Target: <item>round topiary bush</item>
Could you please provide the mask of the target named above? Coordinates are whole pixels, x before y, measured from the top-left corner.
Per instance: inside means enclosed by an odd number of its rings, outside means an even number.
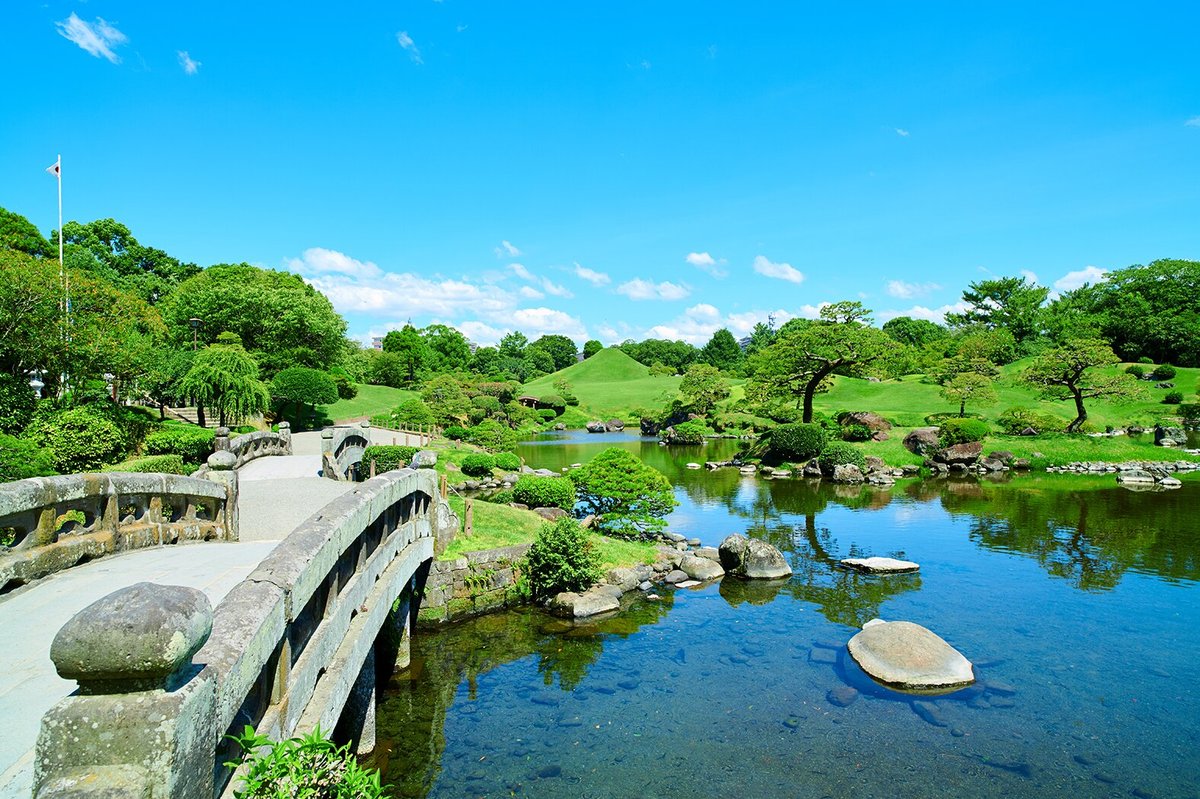
[[[490,476],[495,465],[495,459],[490,455],[479,453],[473,453],[466,456],[463,460],[461,467],[462,472],[470,476],[477,477]]]
[[[1147,356],[1142,356],[1138,358],[1138,364],[1153,365],[1153,360]]]
[[[1169,365],[1164,364],[1158,366],[1150,373],[1152,378],[1159,381],[1170,380],[1176,377],[1177,372],[1175,368]]]
[[[552,596],[563,591],[583,591],[598,581],[601,575],[600,558],[587,532],[582,529],[577,521],[568,517],[542,527],[528,553],[522,571],[528,582],[532,595],[536,599]]]
[[[499,400],[493,396],[484,394],[472,398],[471,402],[473,406],[484,411],[488,414],[496,414],[500,413],[502,406]]]
[[[1143,366],[1135,364],[1125,368],[1125,373],[1133,376],[1136,378],[1141,379],[1145,374],[1145,370]]]
[[[965,418],[944,419],[939,430],[939,441],[944,446],[951,446],[964,443],[983,441],[990,434],[990,428],[987,423],[977,419]]]
[[[443,435],[448,439],[454,441],[459,441],[466,437],[467,433],[467,429],[456,425],[448,427],[443,430]]]
[[[44,429],[44,437],[39,441],[53,453],[55,468],[63,474],[95,469],[118,460],[123,453],[124,438],[122,433],[114,423],[84,407],[65,410],[54,417]]]
[[[571,512],[576,503],[576,492],[574,484],[570,480],[559,477],[522,476],[512,489],[513,501],[527,505],[532,508],[543,507],[558,507]]]
[[[1025,408],[1008,408],[996,420],[1003,432],[1009,435],[1020,435],[1025,429],[1030,428],[1041,434],[1063,432],[1069,422],[1060,418],[1049,414],[1041,413]]]
[[[818,457],[818,462],[822,472],[827,475],[831,475],[836,466],[847,465],[854,465],[864,472],[866,468],[865,458],[860,450],[847,443],[839,442],[834,442],[827,445]]]
[[[565,410],[567,406],[567,401],[560,395],[553,394],[543,396],[538,398],[538,405],[547,409],[551,409],[555,411],[556,415],[561,415]]]
[[[537,413],[540,419],[546,422],[553,421],[558,415],[554,409],[547,408],[537,409]]]
[[[779,425],[770,431],[770,450],[783,459],[798,462],[807,461],[819,455],[826,446],[827,436],[823,428],[815,424],[794,423]]]
[[[200,464],[204,462],[213,449],[215,431],[190,425],[164,425],[163,427],[147,435],[143,442],[143,450],[146,455],[180,455],[185,462]]]
[[[695,419],[677,424],[663,432],[663,438],[673,444],[700,444],[704,442],[707,429],[703,422]]]
[[[521,465],[521,459],[514,453],[507,452],[497,453],[494,459],[496,468],[508,471],[515,471],[520,469]]]
[[[1182,403],[1183,397],[1183,392],[1176,390],[1174,390],[1167,393],[1162,400],[1162,403],[1177,405]]]
[[[0,482],[6,482],[33,477],[46,476],[55,474],[52,452],[39,447],[33,442],[0,433]]]
[[[511,429],[493,419],[485,419],[477,425],[466,431],[465,440],[490,452],[509,451],[515,450],[517,441],[516,433]]]

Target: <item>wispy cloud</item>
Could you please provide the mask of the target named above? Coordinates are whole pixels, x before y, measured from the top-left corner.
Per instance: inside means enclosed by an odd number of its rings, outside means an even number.
[[[493,251],[498,258],[512,257],[516,257],[522,254],[521,250],[507,240],[503,240],[499,246],[495,247]]]
[[[886,322],[896,317],[905,316],[916,319],[923,319],[940,324],[944,323],[946,313],[962,313],[969,307],[965,302],[960,301],[953,304],[944,305],[937,308],[929,308],[924,306],[916,305],[904,310],[889,310],[881,311],[875,314],[880,323]]]
[[[179,62],[181,67],[187,75],[193,75],[197,74],[202,63],[191,58],[187,51],[177,51]]]
[[[655,300],[670,301],[682,299],[688,296],[691,291],[687,286],[664,281],[657,284],[651,281],[636,278],[618,286],[616,291],[632,300],[638,301],[647,300]]]
[[[942,288],[938,283],[912,283],[900,280],[889,280],[886,286],[886,293],[891,296],[902,299],[910,299],[927,295]]]
[[[414,63],[419,64],[423,64],[423,59],[419,49],[410,35],[405,31],[401,31],[396,34],[397,41],[401,48],[407,52]]]
[[[1036,273],[1031,270],[1025,269],[1020,270],[1020,274],[1028,283],[1037,285],[1039,283],[1039,279]]]
[[[55,23],[60,35],[79,46],[83,50],[96,57],[104,58],[114,64],[120,63],[121,59],[114,51],[115,48],[128,42],[128,38],[120,31],[100,17],[91,23],[84,22],[73,11],[67,19]]]
[[[898,136],[903,137],[908,137],[912,134],[907,129],[899,128],[895,128],[895,132]]]
[[[1185,121],[1184,125],[1191,127],[1196,127],[1200,128],[1200,116],[1195,116]]]
[[[645,331],[640,337],[664,338],[671,340],[682,340],[698,345],[705,344],[718,329],[727,328],[737,339],[749,335],[757,324],[766,323],[772,317],[777,328],[791,319],[799,317],[814,319],[819,316],[820,308],[828,304],[804,305],[796,309],[755,310],[738,313],[724,314],[716,307],[707,303],[701,303],[690,307],[674,319],[654,326]],[[618,336],[611,336],[608,340],[614,340]]]
[[[608,274],[587,268],[577,262],[573,265],[576,276],[596,286],[601,286],[609,284],[612,280]]]
[[[764,256],[760,255],[755,257],[753,264],[754,271],[765,276],[783,280],[797,284],[801,283],[805,278],[801,272],[787,263],[778,263],[772,262]]]
[[[1056,291],[1061,292],[1071,291],[1079,288],[1086,284],[1096,284],[1107,280],[1107,270],[1089,264],[1084,269],[1069,272],[1054,282],[1053,286]]]
[[[728,272],[720,267],[726,263],[725,259],[716,259],[707,252],[691,252],[685,258],[686,262],[706,272],[714,277],[721,278],[727,276]]]
[[[539,287],[544,293],[559,297],[568,298],[574,297],[572,293],[562,285],[554,283],[547,278],[535,275],[520,263],[511,263],[508,268],[518,277]],[[523,296],[532,296],[526,292],[523,292]]]

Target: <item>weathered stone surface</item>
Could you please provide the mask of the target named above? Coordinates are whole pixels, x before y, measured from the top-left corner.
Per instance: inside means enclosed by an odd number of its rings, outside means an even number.
[[[695,550],[693,554],[698,557],[708,559],[720,563],[720,556],[719,551],[716,547],[704,546]]]
[[[564,510],[557,507],[543,507],[534,509],[535,513],[548,521],[555,521],[570,515]]]
[[[604,433],[608,431],[608,429],[604,422],[598,421],[588,421],[585,426],[588,433]]]
[[[688,574],[680,569],[673,569],[664,576],[664,581],[669,584],[675,584],[688,579]]]
[[[206,461],[210,470],[219,471],[224,471],[233,470],[237,465],[237,457],[233,452],[221,450],[219,450],[210,454]]]
[[[857,465],[853,464],[841,464],[834,466],[831,478],[834,483],[851,484],[856,484],[863,483],[865,479],[863,474]]]
[[[1187,440],[1186,433],[1182,428],[1174,427],[1166,427],[1159,425],[1154,428],[1155,444],[1158,446],[1170,447],[1177,446],[1186,446]]]
[[[983,446],[982,442],[966,442],[948,447],[937,452],[933,456],[936,461],[950,465],[961,465],[968,466],[975,463],[982,453]]]
[[[905,621],[887,622],[876,619],[867,623],[848,643],[848,650],[856,662],[872,677],[888,686],[903,689],[929,689],[950,688],[971,684],[975,679],[971,663],[960,653],[931,631],[917,624]]]
[[[937,427],[916,428],[908,434],[902,442],[904,447],[915,454],[926,456],[931,455],[940,448]]]
[[[429,450],[420,450],[414,454],[410,463],[410,467],[415,469],[424,468],[434,468],[437,463],[437,456],[436,452]]]
[[[775,579],[792,575],[792,570],[779,550],[768,543],[741,535],[735,534],[727,537],[719,547],[720,562],[727,572],[736,576],[751,579]]]
[[[60,676],[79,682],[84,689],[110,686],[123,692],[131,687],[159,685],[191,661],[192,656],[206,641],[212,629],[212,608],[206,596],[198,590],[179,586],[166,586],[143,582],[114,592],[83,609],[59,630],[52,644],[50,655]]]
[[[867,558],[848,558],[840,561],[841,566],[868,573],[911,573],[919,570],[919,563],[885,557],[869,557]]]
[[[693,580],[705,581],[720,578],[726,573],[720,564],[708,559],[692,555],[688,555],[682,558],[680,568]]]
[[[551,612],[573,618],[584,618],[616,610],[620,607],[617,598],[607,593],[590,590],[582,593],[566,592],[559,593],[551,600],[550,607]]]
[[[618,586],[624,591],[628,591],[632,590],[638,586],[640,582],[639,577],[635,569],[626,567],[619,567],[610,570],[606,576],[606,580],[610,584]]]
[[[1119,484],[1153,484],[1155,480],[1154,476],[1145,470],[1139,469],[1128,469],[1117,473],[1116,480]]]
[[[625,426],[623,420],[614,418],[609,420],[606,425],[608,431],[617,432],[622,431]]]
[[[867,427],[873,432],[885,432],[890,430],[892,426],[890,422],[878,414],[870,412],[849,412],[838,415],[837,419],[839,424],[843,426],[854,425],[859,425]]]

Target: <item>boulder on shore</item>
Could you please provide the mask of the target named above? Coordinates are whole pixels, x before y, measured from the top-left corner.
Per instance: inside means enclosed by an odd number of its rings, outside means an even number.
[[[859,666],[876,680],[890,687],[901,689],[952,689],[973,683],[975,679],[972,664],[960,653],[933,632],[915,623],[903,621],[890,622],[874,619],[866,624],[848,643],[849,652]]]
[[[840,560],[840,565],[847,568],[868,573],[911,573],[919,570],[919,564],[914,562],[885,557],[869,557],[867,558],[848,558]]]
[[[938,433],[939,427],[924,427],[912,430],[903,440],[903,445],[906,449],[915,454],[925,456],[931,455],[940,448]]]
[[[604,433],[609,431],[605,423],[600,421],[588,421],[585,426],[588,433]]]
[[[616,611],[619,607],[619,601],[609,592],[593,588],[582,593],[568,592],[561,592],[551,600],[549,608],[554,614],[573,618],[584,618],[607,612]]]
[[[834,483],[851,484],[859,484],[863,483],[865,479],[861,471],[857,465],[853,464],[841,464],[834,466],[831,479]]]
[[[967,466],[974,464],[982,454],[983,446],[982,442],[966,442],[948,447],[935,453],[933,457],[935,461],[951,465],[957,464]]]
[[[720,578],[726,573],[720,564],[709,559],[692,555],[686,555],[681,559],[680,569],[684,572],[693,580],[705,581]]]
[[[779,550],[768,543],[739,534],[729,535],[720,545],[719,552],[721,564],[727,573],[747,579],[774,579],[792,575],[792,570]]]

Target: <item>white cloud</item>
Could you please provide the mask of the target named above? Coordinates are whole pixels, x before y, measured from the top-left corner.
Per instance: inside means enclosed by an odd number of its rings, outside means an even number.
[[[498,258],[512,257],[516,257],[522,254],[521,250],[507,240],[503,240],[500,246],[494,248],[494,252]]]
[[[602,324],[597,329],[597,333],[601,340],[605,345],[609,345],[619,343],[624,340],[623,335],[610,325]]]
[[[562,285],[554,283],[547,278],[537,276],[532,273],[523,265],[519,263],[511,263],[508,268],[521,279],[539,286],[542,292],[559,297],[567,298],[574,297],[572,293]],[[532,296],[528,293],[523,296]]]
[[[772,262],[764,256],[760,255],[755,257],[753,264],[754,271],[768,277],[779,279],[798,284],[804,280],[804,275],[789,264]]]
[[[632,300],[659,300],[670,301],[677,300],[687,297],[691,290],[686,286],[664,281],[656,284],[651,281],[636,278],[632,280],[622,284],[617,289],[617,293],[622,294]]]
[[[1069,272],[1054,282],[1053,286],[1056,291],[1061,292],[1071,291],[1079,288],[1085,284],[1096,284],[1107,280],[1107,270],[1089,264],[1083,269]]]
[[[888,280],[886,287],[886,293],[891,296],[902,299],[909,299],[926,295],[942,288],[938,283],[911,283],[900,280]]]
[[[544,294],[531,286],[523,286],[518,290],[521,297],[529,299],[543,299]]]
[[[179,62],[181,67],[187,75],[193,75],[197,74],[202,63],[191,58],[187,51],[177,51]]]
[[[608,285],[611,281],[610,275],[587,268],[577,262],[573,265],[576,276],[596,286]]]
[[[1184,124],[1185,126],[1196,127],[1200,127],[1200,116],[1196,116],[1187,120]]]
[[[686,262],[704,271],[717,278],[725,277],[728,273],[720,267],[726,263],[725,259],[716,259],[707,252],[691,252],[685,258]]]
[[[285,259],[286,268],[306,276],[313,276],[333,273],[358,278],[377,278],[385,274],[375,263],[360,261],[340,252],[318,247],[305,250],[300,259]]]
[[[423,59],[419,49],[409,34],[405,31],[401,31],[396,34],[397,41],[401,48],[407,52],[414,63],[419,64],[423,64]]]
[[[497,328],[477,320],[470,320],[453,325],[471,341],[485,346],[496,344],[508,331],[501,328]]]
[[[1039,283],[1039,278],[1032,270],[1024,269],[1020,271],[1020,275],[1028,282],[1035,285]]]
[[[697,345],[705,344],[718,329],[727,328],[737,339],[749,335],[757,323],[766,323],[773,316],[776,329],[795,317],[816,318],[821,307],[830,303],[822,303],[816,306],[806,305],[792,311],[780,308],[775,310],[756,310],[724,315],[712,304],[700,303],[685,310],[681,315],[670,321],[651,327],[635,338],[651,337],[685,341]]]
[[[902,128],[896,128],[895,131],[896,134],[901,137],[909,137],[911,133],[907,130]]]
[[[129,40],[124,34],[101,18],[97,18],[93,23],[84,22],[73,11],[67,19],[54,23],[61,35],[95,57],[102,57],[114,64],[120,63],[121,59],[113,50]]]
[[[535,281],[537,278],[523,265],[519,263],[511,263],[508,268],[520,278],[527,281]]]
[[[923,306],[917,305],[905,310],[888,310],[879,312],[874,315],[881,324],[897,317],[904,316],[931,321],[940,324],[944,323],[946,313],[963,313],[968,307],[967,303],[960,301],[953,304],[944,305],[933,309]]]
[[[544,307],[519,309],[510,314],[515,327],[523,332],[532,340],[547,334],[560,334],[581,342],[588,338],[587,329],[580,320],[562,311]]]

